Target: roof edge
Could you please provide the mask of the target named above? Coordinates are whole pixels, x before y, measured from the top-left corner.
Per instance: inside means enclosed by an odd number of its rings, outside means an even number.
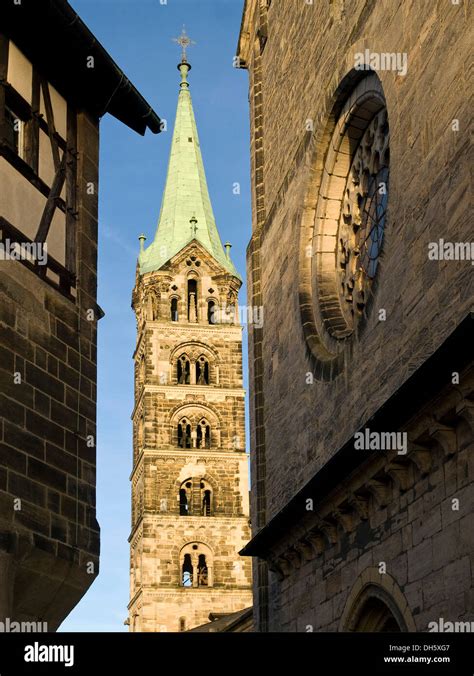
[[[74,100],[78,99],[81,104],[100,118],[107,112],[138,133],[144,135],[147,128],[154,134],[162,131],[161,119],[113,59],[72,7],[67,0],[23,0],[22,4],[14,7],[3,3],[0,9],[0,21],[1,29],[33,63],[38,64],[50,82],[67,98]],[[80,60],[84,49],[100,63],[100,73],[96,74],[92,87],[88,90],[88,82],[81,80]],[[57,57],[58,51],[62,52],[64,47],[63,73],[59,73]],[[94,102],[90,91],[95,88],[103,93]],[[42,27],[40,32],[37,28],[40,18]],[[66,68],[69,74],[69,82],[66,76]]]

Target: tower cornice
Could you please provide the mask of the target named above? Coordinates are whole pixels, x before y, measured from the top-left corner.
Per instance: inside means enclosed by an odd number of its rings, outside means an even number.
[[[222,461],[227,462],[243,461],[247,462],[250,456],[245,449],[224,449],[220,450],[200,449],[192,449],[194,448],[183,449],[178,447],[171,449],[143,448],[133,468],[129,478],[132,483],[138,471],[143,468],[145,458],[152,456],[157,459],[178,458],[184,463],[205,459]]]
[[[200,398],[188,402],[191,404],[206,406],[206,403],[213,403],[224,402],[227,397],[245,397],[246,391],[242,388],[222,388],[206,385],[160,385],[144,384],[131,414],[132,421],[142,402],[145,392],[160,392],[165,394],[167,400],[182,401],[186,404],[186,396],[193,395]]]

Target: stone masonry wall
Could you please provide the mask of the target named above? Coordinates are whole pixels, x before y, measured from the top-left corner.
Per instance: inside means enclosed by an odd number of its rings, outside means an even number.
[[[467,29],[467,2],[456,5],[446,1],[369,2],[358,0],[343,3],[344,13],[335,12],[329,3],[273,0],[268,10],[268,35],[262,55],[262,80],[264,165],[261,173],[252,177],[254,188],[264,182],[266,218],[261,238],[261,279],[265,321],[263,339],[267,519],[274,515],[306,480],[311,476],[438,346],[470,309],[472,298],[472,266],[466,261],[428,261],[428,243],[444,238],[453,241],[469,241],[470,232],[466,213],[469,187],[467,122],[469,116],[465,65],[470,42]],[[386,308],[387,320],[379,323],[375,309],[369,318],[363,340],[355,342],[343,376],[331,382],[306,385],[306,374],[312,371],[312,363],[301,325],[299,301],[300,228],[303,214],[316,208],[305,199],[318,149],[315,145],[316,131],[326,124],[341,80],[354,68],[355,54],[366,49],[376,52],[407,52],[409,69],[404,77],[389,71],[378,72],[387,102],[391,141],[389,211],[375,308]],[[315,134],[306,132],[307,119],[314,121]],[[460,132],[452,131],[451,122],[459,118]]]
[[[471,309],[473,293],[472,267],[469,261],[429,261],[427,245],[440,239],[463,243],[472,239],[468,218],[469,200],[468,76],[466,66],[470,42],[468,3],[439,0],[335,0],[331,2],[247,0],[239,54],[249,72],[253,217],[253,234],[248,250],[249,303],[263,303],[265,320],[262,335],[249,332],[251,395],[252,514],[254,534],[282,509],[291,498],[323,466],[441,344]],[[388,213],[374,305],[360,338],[353,340],[341,375],[334,380],[307,382],[314,370],[314,360],[304,334],[301,316],[301,271],[304,252],[303,225],[314,221],[317,198],[314,193],[335,121],[332,113],[350,95],[356,54],[369,52],[407,54],[407,74],[378,70],[386,102],[390,131],[390,168]],[[434,546],[453,544],[455,526],[446,517],[439,523],[442,502],[451,494],[451,470],[433,475],[433,489],[424,483],[393,506],[392,520],[386,528],[375,519],[373,540],[344,546],[293,571],[282,583],[273,574],[268,604],[264,571],[256,583],[254,598],[259,627],[266,629],[266,605],[270,605],[270,628],[294,630],[308,624],[320,629],[337,627],[356,571],[376,565],[379,545],[398,559],[397,584],[405,586],[418,629],[423,630],[442,595],[454,614],[473,602],[468,589],[468,544],[466,532],[468,512],[452,516],[463,523],[454,550],[434,553]],[[412,536],[414,519],[419,518],[422,501],[429,526]],[[460,579],[456,600],[449,598],[448,583],[454,570]],[[378,309],[386,310],[386,321],[378,321]]]
[[[7,602],[0,606],[0,615],[8,616],[16,621],[42,619],[53,631],[79,600],[98,573],[99,531],[95,509],[96,467],[96,323],[99,313],[96,302],[98,140],[98,124],[82,112],[78,117],[78,192],[77,250],[78,270],[77,303],[67,299],[32,272],[15,261],[2,261],[0,279],[0,410],[0,518],[1,549],[11,562],[9,575],[2,574],[3,581],[13,590]],[[88,181],[96,184],[95,195],[88,195],[85,188]],[[89,321],[86,314],[92,308],[96,320]]]

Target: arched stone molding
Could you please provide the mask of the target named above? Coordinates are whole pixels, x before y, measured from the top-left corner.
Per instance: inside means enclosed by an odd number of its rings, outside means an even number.
[[[368,616],[364,626],[364,612],[368,610],[371,599],[376,599],[379,603],[383,604],[399,626],[400,631],[416,632],[416,626],[407,601],[396,580],[388,573],[380,574],[377,567],[368,567],[360,574],[349,593],[339,624],[339,631],[381,631],[377,627],[377,622],[382,622],[384,618],[373,617],[374,626],[370,628],[371,620]]]
[[[313,373],[318,380],[332,380],[344,370],[346,360],[350,357],[352,338],[361,336],[377,285],[379,271],[371,277],[360,269],[357,234],[340,237],[349,222],[359,222],[353,233],[368,226],[369,221],[353,214],[345,211],[346,203],[354,205],[358,202],[346,194],[349,180],[356,168],[367,168],[367,181],[372,182],[370,191],[362,187],[365,169],[360,183],[353,185],[365,195],[364,210],[368,200],[376,198],[375,183],[389,156],[385,149],[379,149],[372,133],[372,126],[383,112],[386,118],[386,103],[381,81],[375,72],[354,70],[353,61],[351,69],[336,89],[324,123],[323,118],[316,121],[313,141],[309,144],[308,163],[312,170],[308,174],[300,231],[299,264],[299,306],[304,334],[314,362]],[[367,157],[362,157],[366,144],[357,145],[366,134],[373,144]],[[374,266],[381,267],[379,255]],[[385,156],[380,166],[381,153]],[[359,163],[358,152],[362,153]]]
[[[210,362],[216,362],[219,358],[219,353],[214,347],[196,340],[191,340],[179,344],[170,352],[170,364],[174,364],[181,354],[185,353],[194,359],[198,357],[202,354],[205,354],[208,358]]]
[[[212,405],[189,401],[185,404],[181,403],[172,409],[169,416],[169,422],[171,426],[178,423],[179,419],[183,417],[193,418],[197,421],[199,417],[206,417],[210,422],[216,426],[216,429],[220,430],[222,426],[222,421],[220,415]]]

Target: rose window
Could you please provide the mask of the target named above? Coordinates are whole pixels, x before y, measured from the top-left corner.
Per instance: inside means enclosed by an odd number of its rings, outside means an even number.
[[[386,109],[382,109],[373,119],[362,137],[354,155],[344,190],[343,207],[339,223],[336,258],[339,277],[339,291],[342,310],[346,324],[347,332],[351,332],[358,315],[364,311],[370,286],[376,275],[384,234],[388,196],[389,158],[389,136]]]
[[[314,359],[314,370],[317,380],[332,380],[342,373],[352,353],[351,342],[361,339],[374,302],[381,270],[381,258],[388,225],[390,142],[387,106],[381,83],[376,73],[370,73],[356,84],[353,89],[335,103],[326,125],[318,128],[311,152],[312,170],[309,174],[300,228],[299,283],[299,301],[302,325],[307,344]]]

